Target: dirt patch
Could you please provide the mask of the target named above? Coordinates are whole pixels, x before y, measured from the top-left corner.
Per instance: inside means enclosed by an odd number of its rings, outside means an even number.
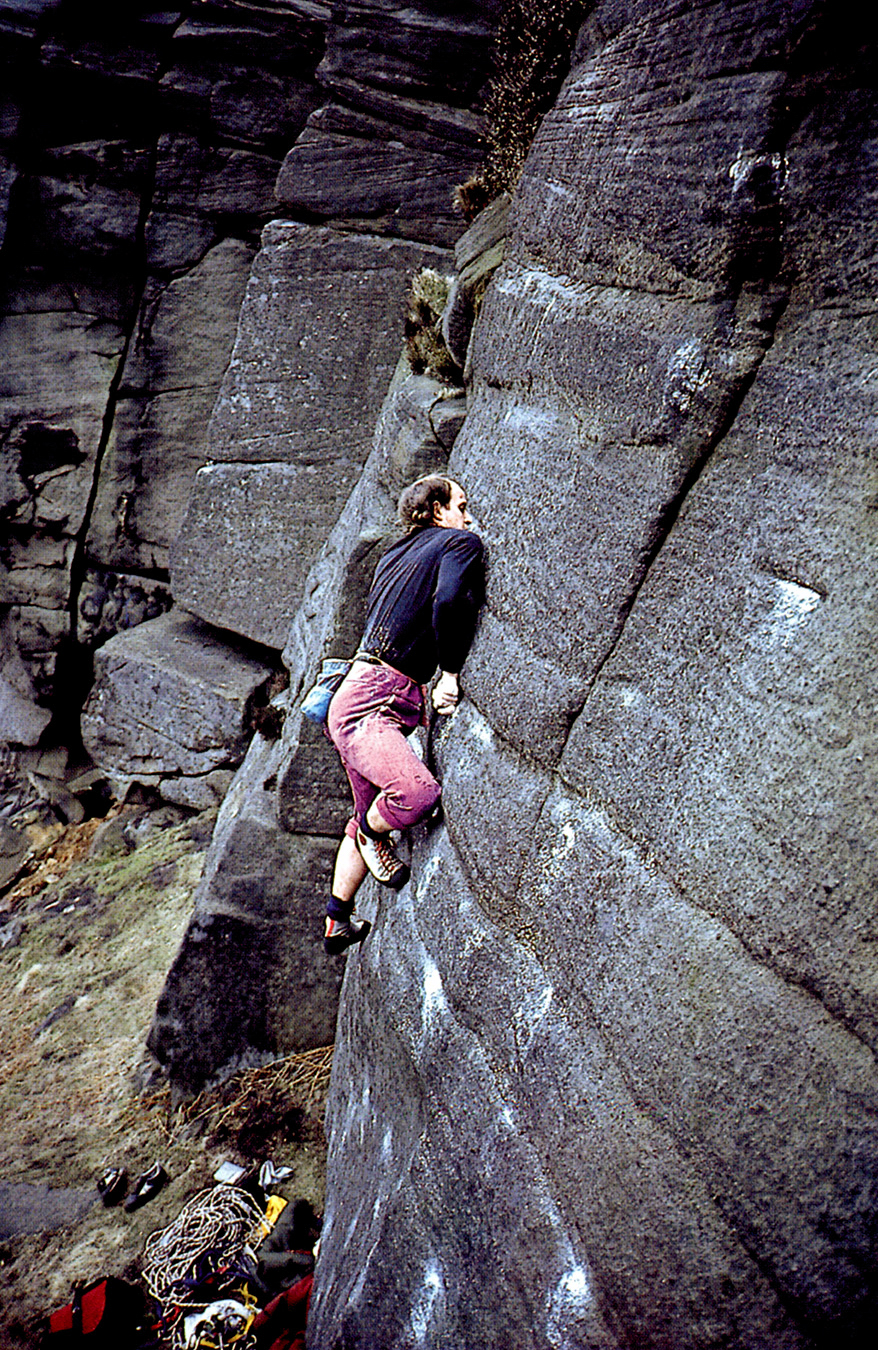
[[[332,1049],[317,1051],[240,1075],[213,1092],[174,1111],[144,1048],[153,1010],[190,915],[194,890],[201,874],[210,822],[201,817],[138,834],[142,841],[131,849],[118,830],[115,844],[96,857],[88,856],[101,821],[70,827],[34,871],[4,898],[10,942],[0,952],[0,1019],[4,1028],[0,1086],[0,1186],[15,1187],[16,1204],[27,1209],[28,1186],[53,1230],[12,1234],[0,1244],[0,1347],[34,1346],[34,1322],[69,1298],[72,1281],[112,1274],[135,1280],[147,1235],[172,1221],[190,1195],[210,1185],[217,1166],[226,1159],[248,1166],[268,1158],[294,1170],[279,1192],[289,1199],[303,1197],[322,1210],[326,1158],[321,1121]],[[163,1162],[171,1181],[155,1199],[135,1213],[102,1206],[96,1180],[109,1167],[125,1167],[133,1181],[156,1161]],[[54,1200],[62,1195],[76,1217]]]

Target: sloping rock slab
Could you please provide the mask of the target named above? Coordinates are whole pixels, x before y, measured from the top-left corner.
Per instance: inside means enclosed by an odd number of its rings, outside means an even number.
[[[530,1348],[708,1345],[718,1316],[734,1317],[740,1347],[767,1344],[780,1350],[805,1349],[767,1274],[753,1268],[743,1236],[686,1145],[641,1098],[639,1081],[614,1056],[614,1022],[597,1021],[580,994],[590,983],[587,949],[577,937],[579,891],[563,907],[565,950],[559,959],[549,936],[554,916],[540,932],[522,925],[517,942],[478,902],[442,829],[415,854],[416,878],[398,895],[382,892],[376,925],[345,977],[327,1120],[330,1146],[324,1227],[309,1325],[317,1343],[492,1347],[501,1321],[511,1343]],[[689,974],[684,966],[656,981],[631,978],[631,993],[640,998],[644,1032],[674,1037],[674,1004]],[[712,1117],[731,1140],[742,1125],[771,1132],[768,1112],[755,1123],[723,1108]],[[556,881],[564,818],[544,838]],[[755,1035],[766,1004],[750,1012],[746,1034]],[[733,953],[718,945],[720,986]],[[655,928],[631,935],[647,955]],[[468,763],[474,781],[483,781],[478,757]],[[674,1338],[653,1335],[659,1324],[677,1329]],[[664,1026],[652,1028],[648,1015],[660,1007]],[[709,1261],[693,1261],[694,1248],[712,1253]],[[472,1270],[490,1270],[490,1280],[472,1280]],[[848,1087],[856,1078],[856,1057],[849,1066]],[[804,1182],[808,1154],[796,1174]],[[405,1110],[388,1109],[404,1095]]]
[[[164,97],[184,105],[192,118],[210,126],[214,134],[247,142],[256,141],[286,150],[321,95],[312,78],[324,44],[324,30],[330,16],[329,7],[320,4],[264,3],[244,5],[224,2],[199,7],[199,14],[187,16],[174,31],[172,55],[176,62],[162,77],[161,86]]]
[[[305,210],[355,228],[449,244],[461,231],[452,201],[455,186],[467,179],[482,159],[484,122],[479,111],[491,66],[494,29],[499,10],[498,0],[462,0],[451,7],[427,3],[401,5],[395,0],[353,0],[333,8],[324,57],[316,75],[333,100],[315,114],[284,163],[277,194],[294,215]]]
[[[464,417],[460,392],[425,377],[414,377],[402,359],[382,410],[372,451],[361,476],[307,578],[283,654],[291,678],[282,739],[272,745],[257,734],[222,806],[193,917],[156,1009],[149,1045],[166,1069],[175,1091],[196,1091],[241,1063],[331,1042],[343,962],[328,961],[322,950],[322,918],[338,841],[351,809],[349,789],[336,751],[323,733],[303,718],[297,706],[325,656],[351,654],[362,630],[366,595],[380,553],[395,530],[395,500],[401,488],[420,473],[441,470]]]
[[[166,779],[198,778],[240,762],[250,738],[249,713],[253,697],[270,679],[272,668],[258,656],[225,643],[220,635],[188,616],[173,611],[117,635],[95,653],[95,681],[81,718],[83,741],[90,756],[120,790],[132,782],[156,785]]]
[[[207,451],[214,463],[200,472],[171,559],[172,590],[178,603],[204,620],[280,650],[298,605],[307,573],[353,487],[370,446],[376,419],[399,357],[405,296],[411,275],[422,267],[448,268],[451,255],[437,249],[277,221],[266,229],[248,286],[231,363],[210,426]]]
[[[878,1178],[874,920],[876,745],[874,411],[875,110],[872,48],[840,30],[822,6],[716,0],[695,9],[666,0],[596,6],[594,38],[538,132],[511,208],[509,246],[474,329],[470,411],[449,463],[482,518],[490,560],[487,609],[461,683],[467,697],[437,744],[445,824],[414,853],[411,884],[397,896],[382,894],[375,927],[345,979],[328,1119],[331,1143],[326,1212],[308,1334],[344,1346],[591,1347],[696,1350],[872,1345],[877,1305],[873,1204]]]

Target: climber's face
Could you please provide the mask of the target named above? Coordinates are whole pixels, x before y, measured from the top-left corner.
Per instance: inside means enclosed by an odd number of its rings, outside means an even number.
[[[462,488],[452,481],[450,499],[446,507],[434,502],[433,509],[434,524],[441,527],[467,529],[472,525],[472,518],[468,512],[466,496]]]

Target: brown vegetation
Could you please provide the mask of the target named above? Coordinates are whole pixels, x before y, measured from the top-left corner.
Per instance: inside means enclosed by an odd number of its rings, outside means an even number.
[[[590,0],[506,0],[497,29],[494,54],[494,70],[489,86],[484,110],[487,124],[484,162],[478,171],[454,192],[455,203],[466,219],[470,220],[503,191],[511,191],[518,181],[530,145],[541,120],[555,100],[559,88],[568,71],[575,38],[590,5]]]

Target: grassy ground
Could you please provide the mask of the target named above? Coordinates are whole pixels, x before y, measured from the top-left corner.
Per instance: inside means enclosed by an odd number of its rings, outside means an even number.
[[[325,1154],[321,1124],[331,1050],[318,1051],[238,1076],[216,1091],[172,1113],[169,1092],[153,1079],[144,1046],[153,1010],[191,911],[193,892],[201,872],[213,821],[202,817],[153,831],[131,852],[120,841],[89,857],[98,821],[70,828],[35,870],[3,900],[22,927],[17,941],[0,951],[0,1022],[4,1047],[0,1063],[0,1186],[40,1186],[81,1192],[85,1216],[62,1228],[13,1236],[0,1244],[0,1349],[34,1345],[33,1321],[68,1300],[73,1279],[113,1274],[136,1280],[146,1235],[173,1221],[188,1196],[212,1184],[213,1171],[224,1158],[247,1165],[268,1158],[294,1169],[280,1193],[322,1207]],[[134,1214],[101,1205],[94,1183],[109,1166],[125,1166],[133,1179],[159,1159],[172,1179],[158,1197]]]

